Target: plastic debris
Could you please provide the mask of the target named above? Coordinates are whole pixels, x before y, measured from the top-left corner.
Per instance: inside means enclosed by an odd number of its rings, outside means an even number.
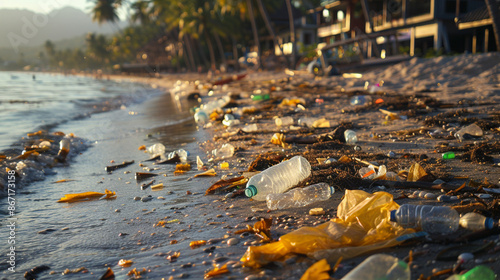
[[[216,266],[211,270],[205,273],[204,276],[205,279],[212,277],[218,276],[223,274],[230,273],[230,272],[227,268],[227,264],[225,264],[221,266]]]
[[[423,169],[419,163],[414,163],[410,168],[409,172],[408,173],[407,181],[414,182],[416,182],[423,177],[429,174]]]
[[[457,132],[455,133],[455,137],[459,139],[460,141],[461,142],[468,139],[474,138],[478,138],[483,136],[483,130],[476,124],[474,123],[462,128]]]
[[[204,172],[194,175],[195,179],[196,177],[211,176],[215,176],[217,175],[215,171],[215,169],[211,168],[213,169],[210,169]]]
[[[223,159],[232,157],[234,154],[235,149],[233,145],[226,143],[227,144],[223,144],[220,149],[214,149],[212,152],[213,155],[217,158],[221,158]]]
[[[105,193],[93,192],[87,192],[72,194],[66,194],[57,202],[65,202],[70,203],[75,202],[92,200],[99,199],[112,199],[116,198],[116,193],[105,189]]]
[[[199,156],[197,156],[196,161],[197,165],[197,169],[199,170],[203,170],[204,163],[203,162]]]
[[[377,280],[381,279],[394,280],[410,280],[410,269],[407,263],[398,259],[398,258],[385,254],[376,254],[371,256],[366,259],[355,268],[342,278],[340,280]]]
[[[475,267],[467,272],[461,275],[453,275],[450,277],[445,280],[495,280],[496,278],[495,274],[489,267],[482,265],[480,265]]]
[[[345,130],[344,133],[345,141],[346,143],[351,145],[356,143],[358,139],[355,131],[351,130],[347,129],[349,130]]]
[[[133,263],[133,261],[131,260],[120,259],[118,263],[119,266],[124,267],[130,267]]]
[[[459,226],[459,215],[457,211],[451,207],[441,206],[419,205],[403,204],[399,209],[390,211],[390,220],[406,228],[419,228],[426,232],[433,233],[439,233],[446,234],[455,232]]]
[[[110,166],[106,166],[105,169],[106,172],[110,172],[115,170],[118,169],[126,167],[134,163],[134,160],[130,161],[125,161],[120,164]]]
[[[269,209],[272,210],[283,209],[295,207],[301,207],[306,206],[317,201],[328,200],[335,191],[334,188],[325,183],[319,183],[302,188],[296,188],[291,190],[284,193],[271,193],[266,196],[266,202]]]
[[[446,152],[442,154],[442,158],[445,159],[454,159],[455,157],[455,153],[451,152]]]
[[[251,177],[248,182],[245,191],[246,195],[256,200],[265,200],[267,195],[273,193],[282,193],[295,186],[303,180],[310,176],[311,172],[311,165],[303,156],[296,156],[288,160],[280,163],[269,168],[258,174]]]
[[[250,246],[241,260],[245,266],[254,267],[259,267],[270,262],[281,260],[286,256],[292,254],[304,254],[318,260],[326,258],[328,262],[335,262],[339,258],[348,259],[368,252],[398,245],[403,242],[403,238],[397,238],[407,234],[414,233],[414,229],[405,229],[396,224],[389,221],[389,211],[398,209],[399,205],[393,201],[392,195],[386,192],[377,192],[372,194],[359,190],[346,190],[344,198],[337,208],[337,218],[315,227],[303,227],[284,235],[276,242],[261,246]]]
[[[359,95],[351,97],[350,102],[350,104],[354,106],[359,105],[359,106],[364,105],[371,102],[372,99],[371,96],[367,95]]]
[[[175,168],[174,174],[182,174],[186,172],[191,170],[191,165],[187,163],[181,163],[176,165],[176,170]]]
[[[164,186],[163,183],[158,183],[160,184],[152,185],[151,188],[153,190],[159,190],[163,189]]]
[[[470,230],[477,231],[487,229],[492,229],[494,225],[494,221],[492,218],[486,217],[478,213],[472,212],[466,214],[460,218],[459,223],[462,227]]]
[[[147,152],[152,155],[151,156],[151,157],[160,156],[164,156],[165,152],[165,147],[164,145],[160,143],[156,143],[147,148]]]
[[[192,248],[194,248],[205,245],[206,244],[206,240],[197,240],[199,241],[194,241],[190,242],[189,246]]]
[[[329,273],[329,271],[332,269],[326,260],[327,259],[323,259],[319,261],[310,266],[302,276],[299,280],[327,280],[331,279]]]
[[[114,280],[115,278],[115,277],[114,273],[111,268],[108,267],[106,271],[99,279],[100,280]]]
[[[294,119],[292,117],[288,116],[287,117],[277,118],[276,117],[275,122],[276,126],[286,126],[293,125],[294,123]]]

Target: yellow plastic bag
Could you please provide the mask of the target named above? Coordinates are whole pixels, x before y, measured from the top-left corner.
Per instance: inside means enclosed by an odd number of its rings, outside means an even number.
[[[359,190],[346,190],[345,197],[339,205],[337,211],[338,218],[315,227],[303,227],[280,237],[279,241],[261,246],[250,246],[241,259],[245,266],[258,267],[273,261],[278,261],[290,254],[304,254],[317,260],[325,258],[330,262],[334,262],[339,258],[347,259],[371,251],[400,244],[403,241],[395,240],[401,235],[413,233],[414,229],[405,229],[389,221],[389,211],[398,209],[399,205],[393,201],[392,195],[386,192],[377,192],[372,194]]]

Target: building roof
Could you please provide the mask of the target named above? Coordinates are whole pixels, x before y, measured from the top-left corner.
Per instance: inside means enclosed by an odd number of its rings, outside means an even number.
[[[488,10],[486,6],[485,6],[470,12],[463,15],[458,18],[458,23],[464,23],[478,21],[486,19],[489,19],[490,17]]]

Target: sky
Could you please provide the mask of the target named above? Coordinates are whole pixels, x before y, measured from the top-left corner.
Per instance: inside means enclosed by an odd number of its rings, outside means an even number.
[[[0,9],[6,8],[15,9],[25,9],[40,13],[46,14],[52,11],[52,10],[59,9],[66,6],[70,6],[81,10],[86,13],[90,13],[94,1],[90,0],[0,0]],[[126,18],[125,11],[121,10],[118,14],[121,19]]]

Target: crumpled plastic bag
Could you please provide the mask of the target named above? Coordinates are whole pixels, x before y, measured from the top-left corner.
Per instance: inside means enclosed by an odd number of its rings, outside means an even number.
[[[244,266],[259,267],[270,262],[283,260],[289,254],[304,254],[318,260],[325,258],[330,262],[334,262],[341,257],[345,260],[378,249],[395,246],[403,242],[396,237],[416,232],[412,229],[405,229],[395,223],[389,222],[390,211],[398,209],[399,205],[393,201],[392,195],[386,192],[377,192],[372,194],[359,190],[346,190],[345,197],[339,205],[337,211],[338,218],[315,227],[303,227],[284,235],[276,242],[261,246],[250,246],[241,259]]]

